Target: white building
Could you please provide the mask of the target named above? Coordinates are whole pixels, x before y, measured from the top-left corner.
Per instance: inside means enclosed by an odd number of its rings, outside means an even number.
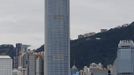
[[[114,68],[115,72],[114,70],[115,75],[134,75],[134,42],[131,40],[122,40],[124,41],[120,41],[119,45],[118,43],[118,48],[117,57],[114,63]]]
[[[20,71],[16,69],[14,69],[12,75],[22,75],[21,71]]]
[[[12,59],[8,56],[0,56],[0,75],[12,75]]]
[[[80,70],[79,75],[84,75],[84,74],[83,70]]]
[[[90,63],[90,70],[91,74],[89,75],[108,75],[108,69],[104,68],[102,64],[101,63],[97,64],[96,63],[92,63],[91,65]]]
[[[91,75],[90,68],[89,68],[86,66],[85,65],[83,70],[84,74],[85,75]]]

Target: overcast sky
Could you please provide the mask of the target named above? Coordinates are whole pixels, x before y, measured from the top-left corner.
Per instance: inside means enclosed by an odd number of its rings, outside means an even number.
[[[0,0],[0,44],[14,44],[20,42],[26,44],[32,45],[32,48],[36,48],[43,44],[44,42],[44,0]],[[133,22],[134,18],[134,0],[70,0],[71,14],[71,38],[75,38],[78,36],[77,35],[89,32],[97,32],[102,28],[104,28],[108,29],[112,27],[116,27],[116,26],[124,24]]]

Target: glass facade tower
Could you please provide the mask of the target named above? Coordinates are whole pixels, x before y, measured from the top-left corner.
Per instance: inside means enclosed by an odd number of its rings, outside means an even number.
[[[45,65],[44,70],[44,75],[70,75],[70,41],[69,24],[69,0],[45,0],[45,61],[44,59]]]

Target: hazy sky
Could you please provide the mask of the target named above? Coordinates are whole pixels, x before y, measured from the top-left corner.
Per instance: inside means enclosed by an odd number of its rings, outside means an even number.
[[[36,48],[43,44],[44,42],[44,0],[0,0],[0,44],[14,44],[19,42],[32,45],[32,48]],[[71,6],[70,4],[71,10],[71,38],[76,38],[78,34],[81,34],[89,32],[97,32],[102,28],[109,28],[128,23],[132,22],[134,19],[134,0],[70,0]]]

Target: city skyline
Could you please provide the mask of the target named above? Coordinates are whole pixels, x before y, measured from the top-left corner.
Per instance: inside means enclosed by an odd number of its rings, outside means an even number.
[[[1,0],[0,3],[1,12],[0,13],[0,27],[1,25],[0,32],[1,35],[0,40],[0,44],[14,44],[20,42],[25,44],[32,45],[32,48],[37,48],[41,46],[44,42],[43,40],[44,36],[43,34],[44,30],[44,0],[11,0]],[[89,32],[97,32],[102,28],[109,28],[128,23],[132,22],[134,20],[133,16],[134,10],[132,7],[134,6],[132,0],[123,0],[125,1],[119,0],[118,1],[112,0],[113,1],[107,0],[83,0],[84,1],[79,0],[72,0],[70,1],[71,5],[71,38],[77,38],[77,35]]]

